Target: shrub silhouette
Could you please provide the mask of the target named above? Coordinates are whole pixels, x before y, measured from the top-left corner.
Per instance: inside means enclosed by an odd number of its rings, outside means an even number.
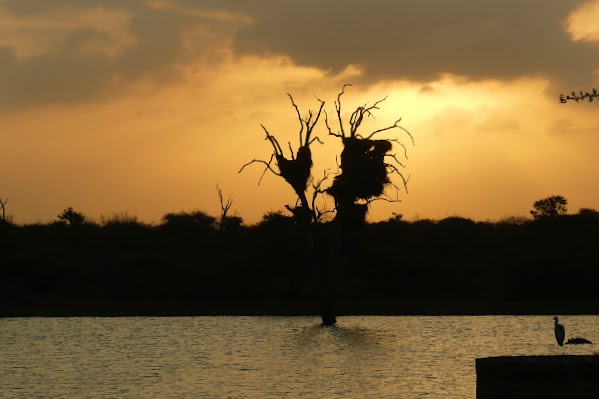
[[[272,211],[264,214],[261,220],[257,225],[258,227],[263,228],[286,229],[292,228],[295,224],[295,218],[292,216],[286,215],[281,211]]]
[[[74,211],[72,207],[68,207],[70,208],[65,209],[62,213],[57,216],[60,220],[62,220],[66,222],[70,225],[72,226],[79,225],[83,224],[85,220],[85,216],[82,213]]]
[[[218,225],[217,219],[200,210],[195,210],[189,212],[167,213],[162,218],[162,222],[165,227],[170,228],[183,230],[188,229],[193,229],[205,231],[212,231],[217,229]]]
[[[578,214],[579,215],[586,218],[599,218],[599,211],[589,208],[580,208]]]
[[[117,213],[113,213],[111,216],[107,216],[101,215],[101,224],[105,227],[117,226],[134,225],[144,225],[141,223],[136,215],[130,215],[127,211],[122,211]]]

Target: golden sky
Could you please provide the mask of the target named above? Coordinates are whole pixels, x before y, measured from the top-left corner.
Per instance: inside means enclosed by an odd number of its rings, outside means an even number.
[[[400,203],[374,202],[369,216],[371,220],[387,219],[394,211],[410,218],[440,218],[457,215],[480,220],[494,220],[513,215],[527,215],[535,200],[554,194],[567,197],[571,213],[582,207],[599,208],[599,101],[559,104],[559,94],[599,88],[599,1],[551,0],[447,0],[411,1],[306,0],[302,1],[238,0],[0,0],[0,195],[15,223],[50,222],[69,205],[94,219],[125,211],[147,222],[158,222],[164,213],[200,209],[217,216],[220,211],[216,185],[233,198],[232,210],[253,224],[265,213],[295,202],[291,188],[277,176],[267,175],[258,187],[262,168],[255,164],[238,175],[239,167],[254,158],[269,159],[271,149],[260,126],[261,122],[283,143],[296,142],[300,124],[286,94],[291,93],[304,116],[324,99],[328,113],[334,116],[334,101],[344,83],[353,83],[342,98],[346,119],[356,106],[385,98],[378,112],[363,127],[365,133],[393,124],[396,119],[415,136],[415,147],[401,130],[388,131],[408,146],[405,174],[411,176],[407,192],[399,192]],[[314,144],[316,177],[328,168],[334,172],[339,143],[321,122],[314,131],[326,144]]]

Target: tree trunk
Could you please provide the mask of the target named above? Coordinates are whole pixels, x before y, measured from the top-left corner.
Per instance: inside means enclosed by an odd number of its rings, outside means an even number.
[[[306,217],[306,215],[311,215],[310,209],[307,205],[307,200],[304,193],[298,193],[300,200],[300,209],[296,208],[295,215],[297,223],[303,231],[309,269],[310,270],[316,271],[318,275],[317,300],[323,327],[336,324],[336,317],[333,304],[333,296],[331,278],[331,260],[319,258],[317,254],[314,236],[313,226],[311,217]]]

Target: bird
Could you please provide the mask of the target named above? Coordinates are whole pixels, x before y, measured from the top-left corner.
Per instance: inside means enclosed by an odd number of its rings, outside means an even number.
[[[558,344],[562,349],[563,351],[563,345],[565,337],[565,329],[563,325],[558,322],[559,321],[557,316],[555,317],[554,318],[554,330],[556,339]]]
[[[587,344],[591,344],[593,343],[589,340],[585,338],[579,337],[575,337],[573,338],[569,338],[565,344],[576,345]]]

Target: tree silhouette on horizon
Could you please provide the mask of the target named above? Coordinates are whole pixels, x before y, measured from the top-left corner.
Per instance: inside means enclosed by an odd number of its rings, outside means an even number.
[[[289,141],[290,158],[287,158],[277,138],[269,132],[265,126],[261,125],[273,150],[269,160],[254,159],[241,167],[240,172],[250,165],[256,163],[266,165],[259,182],[267,171],[283,178],[292,188],[297,196],[296,205],[285,205],[293,215],[296,222],[304,231],[306,253],[310,267],[319,270],[320,277],[319,298],[323,326],[337,323],[333,303],[332,267],[348,257],[346,251],[339,253],[338,249],[347,247],[347,241],[354,231],[364,223],[369,204],[376,199],[384,199],[395,203],[400,200],[384,196],[386,187],[393,185],[389,175],[397,174],[401,179],[405,188],[408,181],[398,168],[405,167],[391,151],[395,142],[402,147],[407,158],[406,147],[396,139],[374,139],[375,135],[396,128],[405,131],[413,141],[411,134],[399,124],[400,118],[392,125],[376,130],[365,136],[357,132],[365,117],[371,117],[373,112],[384,99],[378,101],[370,106],[366,105],[360,106],[351,114],[349,121],[349,130],[345,129],[341,107],[341,98],[349,84],[344,84],[335,102],[335,108],[340,129],[335,133],[329,124],[325,109],[325,121],[329,135],[341,139],[343,147],[340,157],[339,173],[334,176],[332,184],[327,188],[322,188],[329,176],[326,170],[322,179],[315,183],[311,173],[313,163],[310,145],[317,141],[324,144],[317,136],[312,137],[313,131],[323,112],[325,102],[317,98],[320,104],[317,111],[309,111],[307,117],[303,118],[292,96],[288,92],[288,96],[300,122],[300,129],[298,133],[299,147],[295,152]],[[328,211],[319,209],[316,205],[316,199],[321,195],[331,195],[335,202],[335,216],[332,224],[336,231],[332,236],[336,236],[333,250],[325,251],[330,254],[330,259],[318,259],[316,253],[313,227]],[[307,191],[311,182],[312,198],[309,202]]]
[[[62,213],[57,216],[60,220],[67,222],[70,226],[74,226],[83,224],[85,220],[85,216],[80,212],[74,211],[72,207],[68,207],[70,208],[64,209]]]
[[[2,200],[1,196],[0,199],[0,207],[2,211],[2,215],[0,220],[4,222],[5,220],[6,222],[6,208],[5,206],[8,201],[8,197],[6,200]]]
[[[567,200],[565,197],[557,195],[553,195],[548,197],[534,202],[533,207],[534,209],[530,211],[531,214],[535,220],[545,219],[567,214]]]

